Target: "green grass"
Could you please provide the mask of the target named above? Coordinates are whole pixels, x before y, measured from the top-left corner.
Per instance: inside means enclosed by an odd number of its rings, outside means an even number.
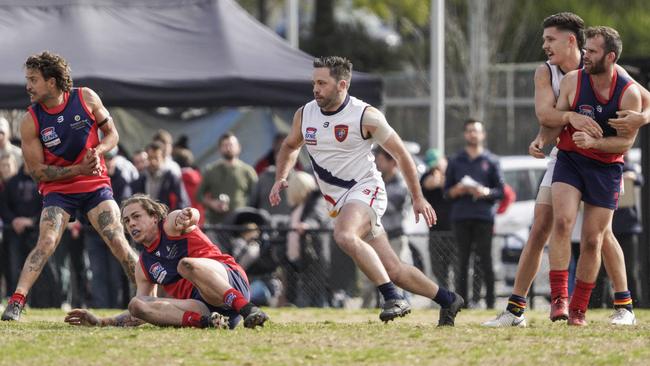
[[[437,310],[419,309],[407,317],[387,324],[380,323],[375,310],[299,309],[267,309],[272,321],[263,329],[251,330],[241,327],[233,331],[163,328],[144,326],[136,328],[84,328],[70,326],[62,322],[65,313],[59,310],[29,310],[20,323],[0,322],[0,365],[231,365],[484,365],[495,366],[518,365],[650,365],[650,310],[636,310],[639,325],[635,327],[614,327],[608,324],[609,310],[590,310],[587,315],[590,323],[587,328],[576,328],[548,321],[546,312],[528,310],[529,328],[485,329],[478,325],[496,314],[491,311],[466,310],[460,313],[455,328],[436,329]],[[103,315],[116,314],[110,311],[97,311]]]

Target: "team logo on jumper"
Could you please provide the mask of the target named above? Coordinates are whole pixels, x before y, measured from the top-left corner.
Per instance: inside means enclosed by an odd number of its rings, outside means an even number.
[[[331,124],[327,121],[323,123],[323,128],[325,128],[329,127],[329,124]]]
[[[593,119],[595,119],[595,116],[594,107],[590,105],[581,105],[579,106],[578,107],[578,113],[589,117]],[[602,111],[602,106],[601,109]]]
[[[75,115],[74,120],[76,121],[80,121],[81,117],[79,115]]]
[[[149,269],[149,274],[150,272],[152,278],[158,283],[162,284],[167,274],[167,272],[162,265],[158,262],[155,262]]]
[[[334,129],[335,137],[339,142],[342,142],[347,138],[348,134],[348,126],[346,125],[336,125]]]
[[[60,123],[62,123],[64,121],[64,117],[63,115],[59,115],[57,118],[57,122]]]
[[[601,113],[603,113],[603,106],[599,104],[599,105],[596,106],[596,112]]]
[[[317,129],[312,127],[307,127],[306,130],[304,138],[307,145],[317,145],[317,141],[316,136]]]
[[[370,189],[366,188],[362,190],[362,193],[366,195],[369,195],[373,192]]]
[[[54,127],[47,127],[41,131],[41,137],[43,144],[44,142],[45,147],[52,147],[57,145],[61,143],[61,142],[56,132]]]

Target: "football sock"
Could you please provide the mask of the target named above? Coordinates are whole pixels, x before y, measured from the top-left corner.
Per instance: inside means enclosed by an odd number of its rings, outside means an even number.
[[[232,288],[226,291],[224,295],[223,300],[224,304],[230,307],[235,311],[239,313],[244,306],[250,302],[237,290]]]
[[[381,293],[384,299],[384,301],[402,299],[403,297],[399,295],[397,288],[392,282],[387,282],[387,283],[380,285],[377,287],[378,289]]]
[[[10,298],[9,301],[18,303],[22,306],[24,306],[26,301],[26,299],[25,295],[15,292]]]
[[[576,285],[573,292],[569,306],[569,310],[579,310],[586,313],[592,291],[595,286],[595,283],[587,283],[576,279]]]
[[[509,298],[506,310],[518,317],[521,317],[525,311],[527,302],[525,297],[520,296],[512,294]]]
[[[614,295],[614,308],[616,309],[620,308],[624,308],[631,312],[633,311],[633,304],[631,296],[631,292],[628,290],[629,291],[616,292]]]
[[[551,299],[556,299],[557,297],[561,297],[568,298],[568,270],[552,270],[549,272],[549,276],[551,291]]]
[[[202,328],[204,327],[201,321],[202,316],[198,313],[189,311],[187,311],[183,313],[182,322],[182,326],[185,327],[191,327]]]
[[[435,302],[439,304],[442,308],[446,308],[450,306],[456,298],[456,295],[452,292],[440,286],[436,295],[433,299]]]

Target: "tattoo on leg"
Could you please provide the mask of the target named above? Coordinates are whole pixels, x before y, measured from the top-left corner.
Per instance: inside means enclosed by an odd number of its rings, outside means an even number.
[[[135,285],[136,284],[135,279],[135,270],[136,262],[132,256],[128,252],[127,254],[127,258],[121,261],[121,264],[130,282]]]
[[[118,234],[117,230],[113,228],[109,228],[102,231],[102,235],[106,238],[106,240],[110,243],[114,241],[114,239]]]
[[[63,225],[64,210],[62,208],[54,206],[49,206],[44,208],[41,215],[41,224],[45,224],[47,225],[58,234],[61,229]]]
[[[34,272],[40,273],[48,259],[46,254],[41,248],[36,248],[30,255],[27,263],[29,271]]]
[[[113,223],[113,216],[112,212],[107,210],[108,211],[103,211],[99,213],[98,218],[99,230],[102,231],[109,225]]]

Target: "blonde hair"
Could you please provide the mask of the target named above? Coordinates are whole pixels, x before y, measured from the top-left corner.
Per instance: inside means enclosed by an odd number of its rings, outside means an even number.
[[[132,204],[140,204],[143,210],[150,216],[158,218],[160,223],[167,215],[170,209],[164,204],[154,200],[149,195],[139,194],[135,194],[121,202],[121,213],[124,218],[124,208]]]
[[[287,199],[290,206],[298,205],[304,202],[304,201],[310,193],[318,189],[316,182],[313,176],[304,172],[298,171],[290,175],[288,180]]]

